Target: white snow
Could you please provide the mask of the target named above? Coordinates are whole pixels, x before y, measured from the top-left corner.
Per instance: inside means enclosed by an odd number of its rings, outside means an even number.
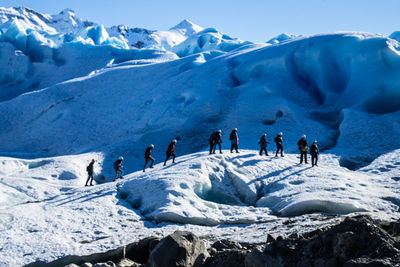
[[[0,216],[2,223],[0,242],[3,249],[0,264],[22,265],[37,260],[49,261],[64,255],[82,255],[111,249],[150,235],[163,236],[177,229],[190,230],[201,236],[208,236],[211,230],[215,238],[230,238],[240,241],[265,241],[266,233],[289,234],[294,231],[303,232],[331,223],[340,218],[319,219],[314,215],[302,215],[310,213],[347,214],[357,212],[367,213],[379,219],[399,219],[399,201],[397,197],[399,186],[383,172],[378,175],[368,172],[368,167],[360,171],[350,171],[339,166],[337,157],[332,155],[322,155],[319,166],[313,168],[309,165],[298,165],[298,155],[287,154],[285,158],[258,156],[256,151],[242,150],[240,154],[232,154],[225,150],[223,154],[209,155],[205,153],[197,153],[179,157],[176,164],[163,167],[159,164],[145,173],[140,171],[128,175],[117,183],[108,183],[91,187],[82,187],[86,180],[84,169],[92,157],[100,163],[94,167],[98,174],[105,159],[102,154],[89,154],[37,160],[20,160],[13,158],[1,158],[2,169],[0,182],[2,194]],[[390,155],[392,165],[400,168],[398,151]],[[296,222],[296,227],[284,225],[286,215]],[[70,175],[62,176],[68,168]]]

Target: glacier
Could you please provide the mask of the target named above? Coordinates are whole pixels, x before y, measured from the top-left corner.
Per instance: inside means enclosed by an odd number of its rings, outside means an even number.
[[[355,214],[366,214],[385,220],[399,220],[400,140],[400,64],[399,33],[395,32],[389,36],[356,32],[341,32],[302,36],[282,34],[264,43],[255,43],[234,38],[211,27],[203,28],[186,19],[165,32],[121,25],[109,27],[81,19],[69,8],[56,15],[42,14],[28,8],[0,8],[0,185],[0,245],[2,249],[0,265],[22,265],[37,260],[50,261],[64,255],[93,253],[114,248],[150,235],[164,236],[178,229],[192,231],[206,237],[211,231],[215,239],[228,238],[240,241],[262,242],[271,230],[283,235],[316,229]],[[210,156],[206,152],[211,131],[222,129],[224,149],[229,145],[228,134],[234,128],[238,128],[240,154],[225,153]],[[144,151],[149,144],[155,144],[153,155],[158,163],[164,160],[166,147],[172,139],[176,139],[177,164],[142,172]],[[317,139],[322,153],[319,167],[298,164],[297,141],[305,133],[309,142]],[[266,132],[270,153],[274,150],[273,137],[283,131],[285,158],[259,157],[257,140]],[[124,164],[125,178],[114,184],[112,162],[121,155],[125,158]],[[95,172],[96,186],[85,188],[86,166],[92,158],[96,159]],[[287,220],[295,221],[296,227],[287,226]]]

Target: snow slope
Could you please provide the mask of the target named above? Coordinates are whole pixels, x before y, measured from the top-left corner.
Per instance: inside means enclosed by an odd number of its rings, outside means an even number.
[[[297,151],[296,143],[302,134],[307,134],[310,141],[318,139],[321,148],[341,156],[343,165],[352,168],[367,164],[380,155],[400,147],[398,115],[400,107],[399,73],[400,69],[400,55],[391,39],[364,34],[343,33],[304,37],[278,45],[248,45],[227,53],[219,51],[204,52],[176,60],[166,52],[161,53],[163,63],[138,65],[135,61],[124,61],[125,52],[121,53],[121,63],[116,62],[87,76],[71,80],[0,103],[1,140],[0,151],[9,155],[24,151],[27,155],[44,157],[97,151],[106,153],[109,162],[120,155],[127,156],[127,171],[137,170],[141,168],[144,149],[152,142],[156,145],[155,154],[158,160],[162,160],[167,143],[174,138],[180,140],[176,150],[180,154],[192,153],[206,148],[208,138],[212,131],[219,128],[223,130],[224,140],[233,127],[239,128],[240,148],[254,148],[262,133],[267,132],[270,143],[277,132],[284,131],[284,145],[287,151]],[[159,57],[158,53],[132,49],[132,57]],[[100,46],[98,51],[91,49],[94,58],[102,60],[104,47]],[[389,142],[380,142],[388,136],[392,137]],[[81,44],[75,48],[81,52]]]
[[[50,261],[65,255],[83,255],[115,248],[151,235],[163,236],[178,229],[192,231],[198,235],[211,240],[226,238],[248,242],[264,242],[268,233],[284,235],[307,232],[330,224],[341,219],[340,217],[324,216],[309,213],[352,214],[361,212],[383,219],[399,219],[399,186],[386,171],[378,175],[368,172],[368,167],[361,171],[350,171],[339,166],[337,156],[323,154],[319,167],[312,168],[308,165],[297,165],[298,155],[287,154],[285,158],[258,156],[256,151],[243,151],[239,154],[231,154],[225,150],[224,154],[210,155],[199,153],[179,157],[176,164],[162,167],[160,163],[146,173],[138,172],[127,175],[124,180],[83,188],[86,177],[82,172],[83,164],[88,163],[93,156],[101,163],[103,159],[101,154],[88,154],[30,161],[5,158],[0,160],[8,169],[0,174],[2,190],[11,196],[13,192],[4,187],[12,187],[15,192],[27,196],[23,203],[3,206],[0,210],[1,229],[0,244],[2,248],[0,264],[18,266],[37,260]],[[392,165],[399,169],[399,149],[390,155]],[[61,176],[66,165],[72,174]],[[371,168],[380,161],[385,159],[381,158],[372,164]],[[94,170],[100,171],[98,164]]]

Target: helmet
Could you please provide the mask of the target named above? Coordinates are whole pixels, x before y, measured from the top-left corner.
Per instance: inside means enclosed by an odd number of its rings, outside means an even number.
[[[281,132],[277,135],[282,136],[284,134]]]
[[[177,140],[175,139],[172,140],[173,143],[177,143]]]
[[[152,144],[148,147],[150,147],[154,148],[154,145]]]
[[[263,136],[266,136],[268,134],[264,133]]]
[[[222,130],[217,130],[218,133],[222,133]]]
[[[317,143],[317,140],[314,140],[314,143]]]
[[[117,159],[122,160],[123,160],[125,159],[121,156]]]
[[[238,131],[238,129],[236,128],[234,128],[234,131]]]
[[[302,138],[306,138],[306,135],[303,135]]]
[[[93,162],[95,162],[95,159],[90,160]]]

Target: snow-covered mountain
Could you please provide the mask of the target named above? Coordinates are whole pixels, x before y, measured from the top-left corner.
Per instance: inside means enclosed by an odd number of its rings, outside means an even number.
[[[257,44],[230,37],[213,28],[204,29],[186,20],[166,31],[156,31],[124,26],[107,27],[80,19],[69,9],[57,15],[45,15],[26,8],[0,8],[0,155],[0,222],[1,265],[21,265],[37,259],[46,261],[71,253],[82,254],[107,250],[154,232],[163,235],[177,229],[188,229],[203,234],[214,232],[217,237],[227,236],[239,240],[250,239],[256,242],[279,223],[283,235],[296,228],[285,228],[284,219],[291,215],[301,229],[317,227],[319,215],[306,215],[314,212],[340,214],[365,213],[390,220],[399,218],[398,196],[400,133],[400,45],[397,32],[388,37],[358,32],[321,34],[306,36],[280,35],[267,43]],[[224,149],[229,147],[228,133],[238,127],[240,154],[207,155],[208,139],[213,130],[222,129]],[[305,133],[309,142],[317,140],[323,154],[318,168],[297,165],[297,141]],[[158,166],[149,172],[142,173],[144,149],[150,144],[155,144],[153,155],[158,163],[163,161],[168,143],[175,137],[178,141],[175,152],[179,155],[176,166]],[[273,137],[283,131],[285,158],[257,157],[258,140],[265,131],[270,151],[274,149]],[[114,175],[112,163],[120,155],[124,156],[125,179],[117,184],[110,183]],[[96,187],[82,188],[86,178],[85,168],[91,158],[95,158]],[[126,235],[125,227],[136,230]],[[328,223],[338,218],[332,218],[320,224]],[[220,224],[224,227],[211,227]]]
[[[36,30],[46,32],[50,34],[63,33],[68,33],[77,31],[83,28],[95,25],[95,23],[88,21],[81,20],[80,18],[75,15],[74,11],[68,9],[62,10],[59,14],[55,15],[49,15],[40,13],[33,10],[25,7],[9,8],[0,7],[0,23],[3,24],[13,20],[17,20],[21,23],[27,28]]]

